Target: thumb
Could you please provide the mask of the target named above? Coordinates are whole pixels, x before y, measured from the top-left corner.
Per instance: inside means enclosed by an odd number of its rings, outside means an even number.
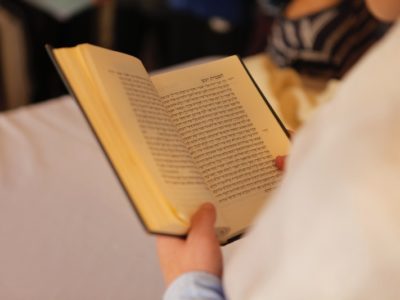
[[[216,211],[214,205],[210,203],[204,203],[199,209],[192,218],[190,232],[190,236],[202,236],[204,237],[215,236],[214,226],[216,219]]]

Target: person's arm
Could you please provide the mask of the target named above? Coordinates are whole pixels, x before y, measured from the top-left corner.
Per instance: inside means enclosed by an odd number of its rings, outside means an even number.
[[[192,219],[192,226],[186,239],[164,236],[157,237],[157,245],[160,262],[166,284],[168,288],[164,296],[166,300],[172,299],[176,300],[181,299],[199,299],[220,300],[224,299],[221,282],[222,270],[222,254],[214,228],[214,224],[216,219],[216,212],[213,205],[207,203],[202,206]]]

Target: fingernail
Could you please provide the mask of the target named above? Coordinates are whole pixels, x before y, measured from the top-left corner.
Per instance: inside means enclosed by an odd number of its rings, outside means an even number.
[[[207,203],[202,204],[202,209],[213,210],[214,210],[214,205],[211,203],[207,202]]]

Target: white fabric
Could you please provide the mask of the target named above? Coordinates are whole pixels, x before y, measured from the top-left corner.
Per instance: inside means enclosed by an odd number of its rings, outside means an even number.
[[[87,299],[139,299],[143,300],[160,299],[164,290],[153,238],[144,231],[120,187],[105,158],[76,105],[69,97],[0,115],[0,299],[8,300]]]
[[[336,299],[400,299],[400,23],[393,28],[391,33],[355,67],[344,81],[335,99],[323,107],[296,137],[285,178],[278,192],[260,216],[254,228],[237,249],[225,270],[225,288],[229,299],[270,299]]]

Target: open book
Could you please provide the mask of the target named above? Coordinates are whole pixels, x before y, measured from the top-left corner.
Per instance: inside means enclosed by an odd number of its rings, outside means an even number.
[[[47,48],[67,86],[80,105],[129,198],[146,229],[152,233],[175,235],[185,235],[190,225],[191,216],[203,202],[212,202],[217,210],[216,232],[222,245],[242,234],[250,225],[269,195],[279,183],[282,174],[274,165],[274,156],[287,154],[290,144],[286,130],[257,87],[239,58],[234,56],[153,76],[149,76],[140,60],[131,56],[87,44],[83,44],[72,48],[51,49]]]

